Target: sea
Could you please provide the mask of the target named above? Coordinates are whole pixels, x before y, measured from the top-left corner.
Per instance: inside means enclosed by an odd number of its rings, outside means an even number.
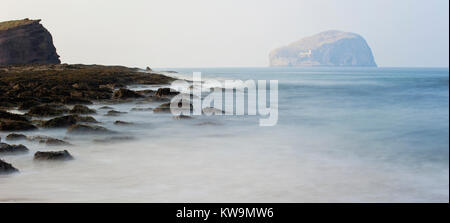
[[[125,137],[113,139],[108,136],[98,135],[76,136],[68,134],[65,129],[44,129],[34,132],[23,132],[27,135],[44,135],[66,140],[74,145],[69,147],[49,146],[30,141],[10,142],[5,140],[7,133],[0,132],[2,142],[27,145],[31,152],[21,155],[1,155],[2,159],[14,165],[20,172],[8,175],[0,175],[0,202],[445,202],[449,202],[449,68],[288,68],[263,67],[259,68],[165,68],[156,70],[180,79],[192,80],[194,72],[201,72],[202,81],[251,80],[277,81],[277,98],[271,106],[277,111],[277,122],[270,126],[260,126],[263,115],[194,115],[192,119],[174,119],[171,113],[153,113],[152,109],[162,102],[131,102],[107,105],[125,113],[115,117],[105,116],[107,110],[98,109],[106,104],[99,103],[90,106],[98,111],[94,116],[105,127]],[[35,151],[53,151],[67,149],[75,159],[70,161],[52,162],[32,161]],[[168,86],[129,85],[132,90],[155,89]],[[218,85],[201,88],[201,99]],[[135,124],[124,126],[113,125],[117,119]],[[239,85],[234,85],[234,93],[242,91],[247,95],[248,91]],[[187,92],[200,86],[194,85],[179,91]],[[267,84],[267,99],[269,103],[271,90]]]

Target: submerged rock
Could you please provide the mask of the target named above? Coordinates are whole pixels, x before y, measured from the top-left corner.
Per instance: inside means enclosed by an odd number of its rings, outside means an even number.
[[[135,138],[131,136],[112,136],[114,137],[110,137],[99,139],[94,139],[93,142],[100,143],[112,143],[125,141],[134,140]]]
[[[52,146],[56,145],[61,146],[66,146],[71,145],[71,144],[65,141],[57,139],[52,137],[39,135],[37,136],[31,136],[27,138],[29,141],[33,141]]]
[[[96,113],[96,111],[87,107],[88,106],[82,105],[75,105],[70,111],[71,114],[92,114]]]
[[[17,169],[10,164],[0,159],[0,174],[8,174],[16,172],[18,172],[18,169]]]
[[[118,120],[113,123],[116,125],[131,125],[135,123],[127,122]]]
[[[6,139],[10,141],[19,140],[26,140],[27,138],[27,136],[23,134],[12,133],[8,135],[7,134]]]
[[[119,115],[127,113],[128,112],[120,112],[115,110],[111,110],[107,112],[106,116],[119,116]]]
[[[115,108],[108,106],[103,106],[98,109],[106,110],[110,110]]]
[[[27,147],[21,144],[17,145],[11,145],[4,143],[0,143],[0,154],[15,154],[26,153],[29,151]]]
[[[34,158],[34,160],[46,161],[57,161],[72,160],[73,158],[71,154],[66,150],[62,150],[64,151],[55,151],[43,152],[39,151],[35,153]]]
[[[148,108],[132,108],[131,111],[151,111],[154,109],[150,107]]]
[[[178,116],[173,116],[173,119],[181,120],[186,119],[193,119],[193,117],[192,116],[182,115],[176,115]]]
[[[67,130],[68,133],[73,134],[106,134],[115,133],[103,127],[94,125],[75,124],[75,125],[70,126]]]

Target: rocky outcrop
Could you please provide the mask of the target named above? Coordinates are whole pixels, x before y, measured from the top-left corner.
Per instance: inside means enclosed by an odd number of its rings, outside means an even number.
[[[269,57],[270,61],[270,66],[352,66],[375,67],[377,66],[375,62],[370,48],[364,38],[357,34],[353,33],[337,31],[332,30],[324,32],[308,37],[304,38],[299,41],[292,43],[287,46],[276,49],[271,52]]]
[[[7,174],[15,172],[18,172],[18,170],[10,164],[0,159],[0,174]]]
[[[73,158],[71,154],[66,150],[62,150],[64,151],[55,151],[43,152],[39,151],[35,153],[34,158],[34,160],[43,161],[57,161],[72,160]]]
[[[1,22],[0,25],[0,65],[31,64],[59,64],[60,62],[59,57],[54,46],[51,34],[40,23],[41,20],[35,20],[23,19],[25,20],[20,20]]]

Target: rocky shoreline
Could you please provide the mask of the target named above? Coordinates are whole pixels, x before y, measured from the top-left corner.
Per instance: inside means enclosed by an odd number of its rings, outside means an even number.
[[[83,65],[57,64],[59,65],[34,65],[0,66],[0,132],[7,135],[5,139],[9,142],[25,140],[59,148],[73,145],[65,139],[59,139],[46,136],[26,136],[27,131],[38,132],[44,129],[57,129],[65,132],[69,135],[110,135],[112,141],[115,137],[119,140],[131,138],[127,136],[122,136],[116,132],[103,127],[92,115],[98,112],[87,106],[93,104],[116,104],[137,101],[141,103],[158,102],[160,106],[150,110],[156,112],[170,112],[167,105],[171,98],[177,94],[167,88],[160,88],[156,91],[150,90],[133,91],[126,87],[130,85],[155,85],[160,86],[169,84],[176,79],[149,70],[145,71],[139,69],[120,66]],[[37,151],[34,155],[34,161],[73,160],[72,155],[65,148],[57,151]],[[28,148],[21,144],[8,144],[0,141],[0,156],[21,154],[29,152]],[[6,174],[20,172],[13,164],[8,163],[0,158],[0,174]],[[123,112],[116,111],[112,106],[104,106],[97,109],[107,110],[106,116],[120,116]],[[121,126],[133,125],[133,123],[117,120],[114,125]],[[14,109],[22,113],[10,112]],[[179,119],[186,119],[184,117],[177,117]]]

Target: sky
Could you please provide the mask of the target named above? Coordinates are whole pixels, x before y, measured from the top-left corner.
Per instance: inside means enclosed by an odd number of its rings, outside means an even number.
[[[121,65],[141,67],[255,67],[268,66],[269,62],[268,56],[270,51],[307,36],[331,29],[358,33],[365,38],[372,50],[377,64],[382,67],[449,67],[449,0],[443,0],[221,0],[130,0],[126,1],[106,0],[74,0],[70,1],[52,0],[0,0],[0,21],[28,18],[33,19],[42,19],[42,24],[52,33],[55,45],[63,63],[75,63]]]

